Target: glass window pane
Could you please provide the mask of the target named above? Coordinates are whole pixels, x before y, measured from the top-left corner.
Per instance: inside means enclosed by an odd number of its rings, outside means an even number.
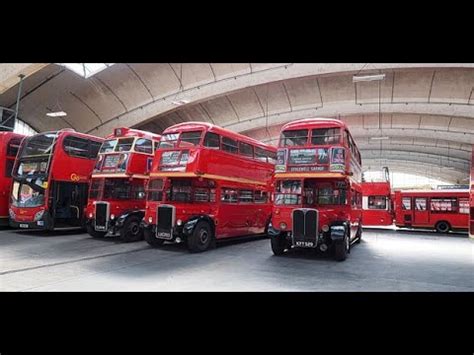
[[[228,151],[228,152],[237,154],[238,152],[238,146],[237,141],[234,140],[227,137],[222,137],[222,148],[224,151]]]
[[[210,148],[219,149],[220,147],[220,137],[218,134],[210,132],[207,132],[205,136],[204,142],[204,146]]]
[[[180,139],[179,142],[179,147],[186,147],[195,146],[199,144],[201,139],[202,131],[194,131],[192,132],[185,132],[181,133]]]
[[[253,157],[253,147],[252,145],[241,142],[239,142],[239,153],[242,155],[246,156]]]
[[[307,144],[308,138],[308,130],[289,130],[291,131],[286,131],[282,132],[280,140],[280,146],[282,147],[297,146],[302,146]]]
[[[147,139],[142,138],[138,138],[135,143],[135,148],[134,148],[136,152],[151,154],[153,153],[152,141]]]
[[[311,139],[311,143],[315,145],[323,145],[339,143],[340,141],[340,128],[324,128],[320,129],[313,129],[312,132]]]

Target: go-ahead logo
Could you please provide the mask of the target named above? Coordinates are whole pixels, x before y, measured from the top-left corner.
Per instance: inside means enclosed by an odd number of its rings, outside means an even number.
[[[71,181],[77,182],[81,180],[81,177],[75,173],[72,173],[70,177]]]

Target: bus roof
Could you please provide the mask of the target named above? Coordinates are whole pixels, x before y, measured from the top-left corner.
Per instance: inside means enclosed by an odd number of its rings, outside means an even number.
[[[152,139],[159,140],[161,137],[161,135],[147,131],[139,130],[126,127],[119,127],[114,129],[113,133],[105,137],[108,139],[120,137],[136,137]]]
[[[281,128],[281,131],[286,130],[306,129],[311,128],[323,126],[321,127],[336,127],[347,128],[347,125],[342,121],[337,119],[327,118],[307,118],[293,121],[286,124]]]
[[[176,124],[165,129],[162,134],[163,135],[180,131],[184,131],[201,130],[208,131],[224,136],[265,149],[276,152],[277,148],[271,145],[268,145],[259,141],[249,137],[232,131],[218,126],[207,122],[198,122],[190,121]]]
[[[105,139],[103,138],[92,135],[78,132],[73,129],[69,128],[66,128],[55,131],[50,131],[40,132],[36,134],[29,136],[26,137],[29,138],[36,136],[48,134],[57,134],[60,136],[67,133],[71,133],[77,136],[84,138],[96,140],[100,142],[101,142]]]
[[[468,194],[469,193],[469,189],[447,189],[441,190],[443,189],[437,190],[403,190],[397,189],[393,191],[396,192],[407,194],[412,193],[421,194],[419,193],[434,194],[447,195],[451,193],[464,193]]]

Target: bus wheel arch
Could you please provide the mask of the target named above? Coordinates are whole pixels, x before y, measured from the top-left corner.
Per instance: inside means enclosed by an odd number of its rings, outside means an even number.
[[[449,222],[442,220],[443,221],[438,221],[435,226],[435,228],[438,233],[446,233],[450,231],[451,230],[451,226]]]
[[[132,242],[144,239],[143,238],[143,230],[140,226],[143,216],[141,219],[139,213],[131,213],[124,217],[123,223],[120,229],[120,239],[125,242]]]
[[[200,218],[196,220],[196,222],[191,233],[187,235],[187,238],[186,238],[188,250],[193,253],[203,252],[210,248],[215,242],[215,236],[213,224],[211,218]]]

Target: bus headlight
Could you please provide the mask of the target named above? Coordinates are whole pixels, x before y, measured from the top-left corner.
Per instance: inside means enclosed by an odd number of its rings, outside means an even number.
[[[91,218],[93,218],[93,213],[89,213],[89,218],[93,219]]]
[[[322,228],[323,233],[324,232],[328,232],[329,230],[329,226],[327,225],[323,225]]]
[[[13,210],[10,208],[9,210],[9,214],[11,219],[15,219],[16,216]]]
[[[148,221],[151,225],[153,221],[153,220],[154,219],[150,216],[148,219]]]
[[[286,230],[287,226],[287,224],[285,222],[281,222],[279,226],[280,226],[280,229],[285,230]]]
[[[181,226],[182,224],[182,220],[178,219],[176,222],[177,226]]]
[[[113,214],[111,214],[110,217],[111,220],[114,220],[115,219],[115,215]]]
[[[39,220],[43,217],[44,213],[44,210],[40,210],[42,211],[37,212],[34,217],[34,221],[38,221]]]

